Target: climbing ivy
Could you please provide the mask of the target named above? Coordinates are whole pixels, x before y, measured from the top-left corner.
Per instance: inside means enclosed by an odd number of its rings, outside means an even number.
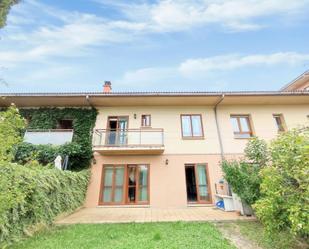
[[[15,160],[21,162],[25,161],[28,156],[29,158],[29,151],[36,151],[35,155],[39,155],[36,159],[43,164],[52,163],[56,153],[64,154],[65,151],[69,157],[69,167],[72,169],[79,169],[88,167],[92,156],[92,130],[96,120],[97,110],[93,108],[38,108],[36,109],[20,109],[20,113],[28,121],[27,128],[30,129],[56,129],[59,120],[64,119],[69,119],[73,120],[73,125],[74,135],[71,143],[61,146],[51,146],[53,145],[43,146],[40,145],[36,146],[26,143],[24,143],[17,148]],[[45,161],[43,161],[45,156]]]

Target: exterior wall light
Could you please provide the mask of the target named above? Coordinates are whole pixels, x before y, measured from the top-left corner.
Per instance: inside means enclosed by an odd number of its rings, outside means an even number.
[[[134,115],[134,119],[136,119],[137,118],[137,114],[135,113]]]
[[[167,158],[165,161],[165,165],[168,165],[169,164],[169,160]]]

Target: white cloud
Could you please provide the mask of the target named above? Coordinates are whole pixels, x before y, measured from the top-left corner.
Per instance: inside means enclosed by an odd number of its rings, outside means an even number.
[[[241,55],[234,54],[194,59],[189,59],[180,64],[179,70],[183,75],[188,76],[193,76],[197,74],[206,74],[212,71],[223,71],[232,70],[245,67],[254,66],[270,66],[283,64],[288,65],[293,65],[303,63],[309,61],[309,54],[304,54],[293,52],[278,52],[280,53],[266,54],[256,54],[243,56]]]
[[[157,84],[168,84],[172,82],[181,82],[185,83],[193,80],[201,81],[204,79],[210,79],[214,77],[218,71],[225,72],[241,68],[245,68],[249,69],[250,67],[257,66],[264,67],[286,65],[294,65],[309,62],[309,54],[304,54],[293,52],[278,52],[280,53],[266,54],[240,55],[234,54],[195,59],[189,59],[173,67],[157,67],[143,68],[126,72],[121,79],[116,80],[115,83],[120,86],[129,86],[131,85],[135,87],[146,86],[154,86]],[[219,85],[224,85],[222,81]]]
[[[126,4],[122,2],[117,2],[114,6],[124,13],[131,20],[146,23],[148,28],[154,32],[159,32],[180,31],[197,26],[213,24],[217,24],[221,25],[229,30],[235,31],[254,30],[264,27],[254,19],[261,17],[268,16],[284,16],[305,14],[308,9],[309,0],[303,0],[294,1],[288,0],[189,0],[161,0],[156,3]],[[106,5],[111,3],[105,0],[95,0],[101,2]]]
[[[255,21],[254,18],[270,15],[291,15],[305,10],[308,5],[309,0],[292,1],[288,0],[193,0],[189,1],[181,0],[162,0],[155,3],[149,3],[145,1],[134,2],[103,0],[94,0],[102,3],[108,7],[114,7],[125,15],[116,20],[85,13],[61,10],[34,0],[26,0],[14,8],[9,17],[9,24],[0,49],[0,61],[6,65],[13,65],[20,62],[39,62],[51,57],[71,57],[84,55],[93,47],[106,44],[128,42],[150,33],[180,31],[203,25],[220,24],[230,31],[236,32],[260,29],[264,26]],[[23,25],[39,22],[32,30],[24,29]],[[43,20],[42,15],[49,19],[56,19],[57,25]],[[38,8],[42,13],[38,16]]]

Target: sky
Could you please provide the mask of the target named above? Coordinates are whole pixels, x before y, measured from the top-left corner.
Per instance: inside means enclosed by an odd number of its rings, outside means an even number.
[[[159,0],[155,1],[145,0],[135,0],[131,1],[119,0],[23,0],[20,4],[13,7],[8,17],[7,26],[0,30],[0,92],[89,92],[102,91],[103,81],[111,81],[113,92],[126,91],[241,91],[277,90],[294,79],[309,68],[309,0]]]

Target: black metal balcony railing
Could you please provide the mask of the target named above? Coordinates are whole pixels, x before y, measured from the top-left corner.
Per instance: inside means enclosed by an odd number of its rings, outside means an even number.
[[[98,129],[94,131],[93,138],[93,146],[96,147],[149,147],[147,146],[154,147],[160,147],[164,146],[164,133],[163,129],[155,128],[148,128],[146,129],[127,129],[123,130],[119,129],[118,130],[104,129]]]

